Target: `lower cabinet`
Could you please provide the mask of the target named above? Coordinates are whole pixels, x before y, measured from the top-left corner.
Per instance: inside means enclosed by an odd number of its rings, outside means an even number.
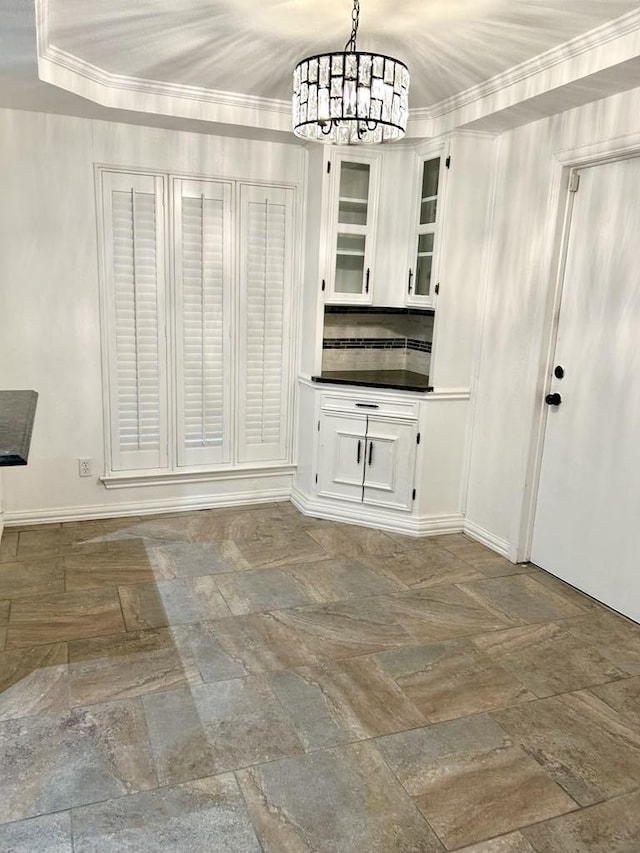
[[[319,426],[318,492],[321,496],[411,512],[414,498],[414,481],[417,428],[417,421],[391,415],[321,411]],[[354,402],[353,407],[366,404]],[[375,404],[367,404],[373,408],[378,408]]]

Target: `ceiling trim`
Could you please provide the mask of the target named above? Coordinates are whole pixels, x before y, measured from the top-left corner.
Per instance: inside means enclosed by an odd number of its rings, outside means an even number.
[[[562,65],[566,65],[572,60],[618,40],[627,35],[637,36],[640,31],[640,7],[534,57],[458,94],[437,103],[426,111],[429,118],[435,119],[474,103],[507,89],[517,83],[522,82]],[[417,115],[422,110],[414,110]],[[595,70],[588,70],[589,75]]]
[[[107,107],[193,119],[202,121],[287,132],[291,130],[291,106],[289,101],[259,97],[112,73],[52,44],[50,40],[48,0],[35,0],[39,78],[44,81]],[[462,92],[428,107],[410,109],[407,133],[413,139],[433,137],[507,109],[640,56],[640,8],[595,28]]]
[[[120,109],[163,114],[224,124],[235,124],[272,130],[291,131],[291,102],[282,100],[259,97],[112,73],[52,44],[50,38],[48,0],[35,0],[38,73],[41,80],[105,106]]]

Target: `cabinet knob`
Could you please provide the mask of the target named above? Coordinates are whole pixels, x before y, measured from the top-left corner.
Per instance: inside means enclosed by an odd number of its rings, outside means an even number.
[[[562,401],[561,395],[558,393],[550,393],[545,397],[545,401],[547,405],[552,406],[559,406]]]

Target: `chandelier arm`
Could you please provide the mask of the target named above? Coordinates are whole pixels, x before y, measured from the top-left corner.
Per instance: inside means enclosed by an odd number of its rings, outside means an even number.
[[[358,27],[359,25],[359,13],[360,9],[359,0],[354,0],[352,12],[352,28],[349,40],[346,42],[344,51],[355,52],[357,48],[356,44]]]

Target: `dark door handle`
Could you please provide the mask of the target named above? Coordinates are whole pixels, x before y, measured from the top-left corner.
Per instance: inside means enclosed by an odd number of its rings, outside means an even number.
[[[373,445],[373,441],[370,441],[369,447],[368,462],[369,467],[372,463]]]
[[[357,449],[357,464],[359,464],[361,459],[361,455],[362,443],[360,439],[358,440]]]
[[[370,274],[370,270],[371,269],[367,268],[366,273],[366,277],[365,292],[368,293],[369,291]]]
[[[410,295],[412,291],[412,285],[413,273],[412,269],[409,270],[408,279],[408,291]]]
[[[558,393],[551,393],[545,396],[545,400],[546,404],[552,406],[559,406],[562,401],[561,395]]]

